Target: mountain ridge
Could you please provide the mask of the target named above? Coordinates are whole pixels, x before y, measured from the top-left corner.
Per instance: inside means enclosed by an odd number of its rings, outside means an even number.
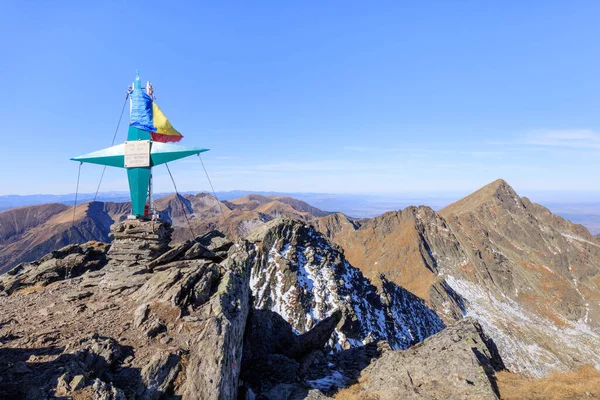
[[[449,218],[455,215],[459,215],[463,213],[476,208],[495,199],[505,202],[515,201],[516,206],[519,206],[518,201],[519,197],[511,186],[504,179],[498,179],[481,188],[469,195],[443,208],[438,212],[444,217]]]
[[[96,240],[108,242],[112,240],[108,236],[110,224],[125,219],[130,211],[129,203],[97,202],[80,203],[76,208],[58,204],[31,206],[12,209],[0,212],[0,245],[4,250],[0,256],[0,273],[5,271],[24,261],[32,261],[69,243]],[[295,217],[306,221],[312,219],[315,215],[322,216],[329,214],[315,208],[302,201],[282,196],[259,196],[261,200],[260,204],[246,201],[243,197],[238,200],[237,207],[230,207],[228,202],[220,202],[207,192],[192,195],[184,195],[174,194],[162,197],[155,202],[160,218],[173,223],[176,228],[172,238],[177,242],[182,242],[204,232],[220,228],[234,238],[241,237],[249,233],[252,229],[280,216]]]
[[[504,180],[497,180],[437,213],[426,206],[408,207],[399,211],[386,213],[352,228],[327,226],[326,234],[343,249],[346,258],[369,278],[381,274],[420,297],[448,323],[469,314],[476,317],[499,345],[503,358],[511,369],[539,377],[555,369],[564,370],[576,366],[582,357],[599,366],[600,360],[591,349],[600,343],[599,327],[600,323],[600,248],[587,229],[553,214],[547,208],[520,197]],[[520,328],[515,329],[515,321],[519,321]],[[589,351],[591,356],[582,356]]]
[[[121,290],[140,303],[153,296],[155,283],[167,302],[196,301],[196,294],[187,290],[204,273],[209,281],[221,269],[213,264],[209,271],[199,258],[206,257],[212,262],[228,257],[223,249],[230,248],[231,261],[247,271],[247,289],[255,326],[290,327],[286,341],[297,343],[294,334],[312,336],[323,349],[306,359],[298,359],[296,350],[263,356],[253,353],[252,359],[264,368],[257,377],[248,372],[248,389],[271,398],[281,398],[284,383],[302,392],[297,382],[327,391],[324,381],[341,388],[356,374],[339,359],[324,359],[321,351],[344,354],[379,351],[385,346],[399,352],[472,317],[495,346],[480,349],[494,353],[510,371],[535,378],[552,372],[574,370],[587,363],[600,367],[600,297],[600,246],[586,228],[554,215],[546,208],[518,195],[504,180],[497,180],[439,212],[427,206],[411,206],[370,219],[354,219],[340,213],[315,212],[310,206],[280,197],[249,196],[229,202],[219,202],[208,194],[167,196],[157,201],[164,219],[173,223],[175,241],[164,254],[148,262],[126,260],[115,270],[116,258],[105,271],[93,259],[79,289],[85,299],[87,285],[98,285],[106,290]],[[105,228],[128,213],[127,203],[94,203],[78,207],[72,228],[73,209],[54,206],[8,213],[6,229],[21,232],[6,238],[15,247],[20,236],[37,251],[64,240],[66,235],[104,235]],[[1,276],[0,282],[9,304],[16,304],[21,293],[36,293],[40,280],[49,285],[81,272],[79,266],[68,267],[70,262],[90,255],[116,257],[103,243],[63,248],[37,261],[27,262]],[[389,371],[397,356],[381,358],[384,368],[372,367],[364,371]],[[221,232],[197,236],[217,226],[238,240],[234,246]],[[377,390],[378,385],[362,384],[363,390]],[[22,224],[16,224],[21,213],[27,216]],[[171,280],[179,282],[177,288],[169,289]],[[213,251],[202,246],[210,239]],[[268,365],[286,366],[276,370]]]

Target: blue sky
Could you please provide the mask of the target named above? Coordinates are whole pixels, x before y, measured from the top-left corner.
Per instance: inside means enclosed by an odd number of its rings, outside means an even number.
[[[292,192],[395,193],[422,191],[471,191],[502,176],[520,192],[543,190],[597,190],[600,167],[600,55],[598,50],[600,2],[535,1],[305,2],[260,1],[256,2],[50,2],[3,2],[0,41],[3,61],[0,65],[0,114],[3,141],[0,145],[0,194],[67,193],[74,192],[78,166],[68,158],[109,146],[127,90],[139,68],[142,79],[153,82],[160,107],[185,137],[181,144],[209,147],[203,158],[217,190],[251,190]],[[209,189],[199,161],[193,158],[171,164],[180,191]],[[84,164],[80,191],[93,193],[103,167]],[[128,190],[123,170],[108,170],[101,190]],[[171,184],[163,166],[155,169],[157,191],[171,191]],[[126,122],[119,131],[117,141],[125,141]]]

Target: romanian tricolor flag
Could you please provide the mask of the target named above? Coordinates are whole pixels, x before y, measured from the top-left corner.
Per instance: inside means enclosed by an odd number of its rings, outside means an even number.
[[[153,124],[154,122],[155,131],[151,131],[151,134],[153,141],[162,142],[175,142],[179,141],[184,136],[174,128],[158,106],[154,100],[152,104]]]
[[[171,124],[162,111],[150,96],[141,89],[134,88],[130,95],[130,126],[150,132],[153,141],[166,143],[167,142],[178,142],[183,137],[181,133],[176,130]]]

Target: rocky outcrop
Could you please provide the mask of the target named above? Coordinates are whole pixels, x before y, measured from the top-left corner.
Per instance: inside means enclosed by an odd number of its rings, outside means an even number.
[[[257,260],[252,270],[251,285],[255,308],[279,313],[298,333],[304,333],[337,310],[342,311],[342,318],[333,335],[330,346],[338,350],[359,346],[375,340],[387,340],[394,349],[406,348],[441,330],[444,326],[443,322],[423,301],[392,282],[386,281],[385,287],[380,291],[358,270],[345,260],[340,248],[331,243],[310,225],[289,219],[273,220],[247,238],[257,246]]]
[[[335,241],[336,237],[350,234],[359,229],[361,225],[360,221],[349,217],[342,213],[336,213],[315,219],[312,223],[317,229],[321,233],[330,240]]]
[[[22,263],[0,277],[0,296],[6,296],[20,290],[25,291],[29,288],[42,288],[54,282],[78,277],[87,272],[91,272],[102,268],[107,264],[108,260],[106,253],[109,248],[108,244],[97,242],[89,242],[81,245],[70,245],[53,252],[34,262]]]
[[[271,354],[280,354],[289,358],[296,359],[313,350],[323,350],[327,342],[341,318],[341,312],[337,311],[319,323],[311,330],[301,335],[295,334],[290,324],[278,314],[271,311],[254,309],[251,314],[245,334],[244,363],[249,366],[264,357]]]
[[[483,332],[481,327],[474,319],[466,318],[407,350],[401,351],[391,351],[382,346],[380,356],[362,371],[356,385],[345,390],[346,398],[387,400],[406,399],[475,399],[480,400],[487,399],[494,400],[500,398],[495,381],[495,372],[504,368],[503,363],[493,343]]]
[[[242,365],[242,399],[257,398],[271,400],[328,399],[333,397],[354,400],[366,399],[383,400],[408,399],[452,399],[495,400],[499,398],[495,373],[505,368],[493,341],[487,337],[478,323],[470,318],[466,318],[406,350],[392,350],[386,342],[373,342],[367,345],[333,353],[316,347],[306,346],[303,353],[291,354],[289,349],[293,348],[306,334],[295,339],[289,324],[273,312],[256,310],[250,321],[244,344],[244,361]],[[326,327],[331,320],[325,320],[315,328],[323,338],[330,327]],[[259,329],[262,335],[256,334],[254,329]]]
[[[192,240],[188,240],[170,249],[159,256],[153,259],[147,264],[149,268],[160,268],[160,266],[174,260],[192,260],[197,258],[208,259],[215,261],[223,261],[227,256],[227,252],[233,244],[226,236],[217,231],[211,231]]]
[[[254,251],[250,246],[243,247],[239,245],[232,248],[227,259],[221,264],[225,271],[214,295],[204,307],[196,313],[200,331],[192,336],[186,379],[182,389],[182,393],[186,399],[215,399],[224,400],[236,398],[237,394],[241,360],[243,338],[250,305],[249,274]]]
[[[153,268],[148,267],[149,262],[141,258],[120,262],[107,253],[108,245],[95,243],[70,246],[55,252],[37,262],[20,265],[8,274],[0,276],[0,306],[4,311],[0,321],[0,364],[8,366],[0,371],[0,398],[45,398],[49,396],[72,396],[76,398],[105,399],[137,398],[158,399],[236,399],[244,333],[250,307],[249,272],[254,259],[253,248],[242,243],[232,247],[219,233],[200,239],[215,250],[229,249],[218,264],[213,258],[185,257],[185,252]]]
[[[312,388],[308,382],[313,374],[327,375],[330,369],[327,363],[327,354],[325,347],[341,317],[341,312],[336,312],[318,324],[311,330],[301,335],[296,335],[293,331],[291,325],[280,316],[272,311],[260,310],[254,310],[251,314],[245,334],[241,378],[244,383],[244,392],[256,395],[263,395],[267,398],[279,399],[286,398],[281,392],[292,393],[307,395]]]

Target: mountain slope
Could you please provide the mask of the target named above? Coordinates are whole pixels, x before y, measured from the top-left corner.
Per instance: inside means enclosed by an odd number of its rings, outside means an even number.
[[[12,237],[19,235],[27,230],[40,224],[46,221],[55,215],[69,209],[69,207],[61,204],[47,204],[47,205],[27,207],[15,208],[8,211],[0,213],[0,241],[4,243],[10,241]]]
[[[336,247],[302,221],[280,219],[270,222],[253,237],[254,244],[243,240],[233,243],[217,231],[203,237],[201,252],[189,251],[191,243],[164,250],[153,259],[122,260],[103,243],[93,242],[67,246],[0,276],[0,306],[3,312],[0,328],[0,398],[13,399],[71,398],[76,399],[138,399],[189,400],[253,398],[271,400],[326,399],[364,374],[374,378],[363,386],[366,393],[386,393],[386,399],[407,398],[433,398],[498,399],[493,378],[503,363],[478,324],[468,318],[434,336],[420,346],[398,352],[379,339],[387,338],[394,347],[403,349],[442,328],[439,319],[414,296],[383,281],[384,290],[379,294],[360,272],[348,264]],[[114,248],[133,241],[140,247],[130,247],[130,257],[156,240],[155,229],[169,233],[169,228],[148,220],[126,229],[123,223],[114,233],[131,228],[130,234],[116,235]],[[315,316],[310,331],[302,316]],[[292,286],[300,302],[292,301]],[[219,257],[213,250],[226,248]],[[285,314],[286,319],[269,308]],[[291,286],[281,286],[285,279]]]
[[[411,207],[379,216],[351,229],[347,223],[316,225],[326,227],[330,237],[344,249],[344,255],[368,277],[372,278],[381,274],[425,300],[446,322],[467,315],[477,317],[498,346],[508,368],[537,376],[556,370],[572,369],[587,361],[600,366],[600,355],[595,349],[600,343],[600,246],[584,227],[569,222],[525,198],[520,198],[506,182],[499,179],[437,213],[427,207]]]
[[[440,211],[457,237],[471,261],[472,269],[448,268],[440,271],[452,288],[466,299],[468,314],[478,317],[504,351],[503,358],[517,370],[528,370],[531,374],[540,375],[554,369],[570,369],[585,361],[600,365],[600,356],[594,349],[600,345],[600,248],[586,229],[552,214],[545,208],[517,195],[505,181],[498,180],[462,200]]]
[[[188,240],[194,235],[217,228],[233,238],[243,238],[255,229],[276,218],[285,217],[308,221],[328,214],[313,207],[304,202],[283,196],[272,196],[250,195],[229,201],[219,202],[211,195],[204,193],[180,196],[172,195],[157,200],[156,206],[160,211],[160,218],[172,222],[176,228],[173,237],[174,241],[181,241]]]
[[[88,203],[77,208],[74,216],[73,208],[61,205],[34,206],[10,210],[0,213],[0,221],[2,233],[0,240],[1,251],[0,256],[0,272],[4,272],[20,262],[34,260],[49,252],[71,243],[85,242],[90,240],[109,241],[108,234],[109,228],[113,221],[110,216],[119,213],[118,203]]]
[[[597,292],[600,281],[600,249],[584,226],[573,224],[551,213],[543,207],[532,203],[526,198],[521,199],[505,181],[496,181],[470,196],[440,211],[448,220],[450,225],[467,250],[471,248],[471,256],[479,268],[470,274],[466,271],[463,275],[473,281],[489,288],[497,288],[510,298],[529,305],[541,316],[548,317],[561,326],[581,320],[595,327],[600,327],[600,309],[597,301],[588,301],[588,297]]]
[[[305,202],[288,196],[279,196],[275,195],[267,196],[252,194],[235,199],[223,202],[233,209],[240,208],[248,211],[257,209],[261,206],[265,204],[276,202],[289,205],[290,207],[298,212],[306,213],[315,217],[322,217],[328,215],[329,213],[312,206]]]
[[[336,310],[342,310],[343,317],[336,331],[332,346],[341,349],[356,347],[374,340],[386,340],[393,348],[404,349],[443,329],[444,323],[421,299],[399,286],[385,279],[379,282],[380,291],[356,268],[346,261],[339,248],[332,244],[310,225],[291,220],[274,220],[253,233],[246,239],[256,243],[258,261],[253,269],[250,283],[256,308],[270,310],[280,314],[297,332],[302,333],[312,328],[314,324],[329,316]]]
[[[21,262],[34,260],[49,252],[71,243],[80,243],[90,240],[109,242],[108,232],[111,224],[127,217],[130,210],[130,203],[93,202],[77,205],[73,227],[73,207],[59,204],[25,207],[0,212],[0,274]],[[254,229],[277,217],[288,217],[308,221],[328,214],[303,202],[284,196],[267,196],[251,195],[228,202],[220,202],[211,195],[204,193],[193,195],[170,195],[158,199],[155,204],[161,219],[171,222],[174,227],[173,242],[182,242],[214,229],[220,229],[233,238],[243,238]]]
[[[453,298],[452,294],[439,275],[439,270],[444,264],[464,266],[468,265],[468,260],[457,239],[449,229],[444,220],[430,208],[425,206],[416,207],[412,206],[400,211],[389,212],[360,224],[339,217],[334,221],[329,217],[321,218],[314,222],[316,226],[344,249],[344,254],[351,264],[359,267],[366,277],[377,283],[382,273],[389,280],[413,293],[423,299],[447,321],[455,320],[462,315],[459,303]]]

